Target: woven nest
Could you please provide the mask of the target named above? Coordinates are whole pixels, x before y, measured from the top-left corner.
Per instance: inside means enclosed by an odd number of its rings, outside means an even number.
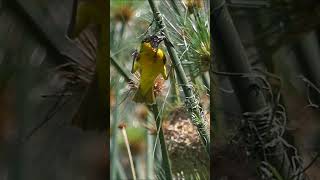
[[[209,175],[209,169],[210,161],[208,157],[207,153],[204,148],[199,137],[196,127],[192,124],[184,108],[179,108],[170,113],[168,120],[164,124],[164,132],[168,150],[172,165],[173,174],[179,174],[183,173],[186,177],[197,172],[201,174]]]

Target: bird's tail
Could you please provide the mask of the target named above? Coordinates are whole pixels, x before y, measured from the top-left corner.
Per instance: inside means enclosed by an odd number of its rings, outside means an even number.
[[[139,87],[133,99],[133,101],[137,102],[138,103],[154,104],[155,102],[155,98],[153,90],[153,88],[151,88],[145,93],[142,92],[140,87]]]

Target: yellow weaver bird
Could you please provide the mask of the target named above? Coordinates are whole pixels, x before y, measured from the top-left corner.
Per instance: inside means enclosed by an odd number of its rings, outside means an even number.
[[[156,36],[150,36],[141,42],[140,48],[140,52],[134,55],[134,58],[131,72],[134,73],[137,71],[140,72],[140,82],[139,87],[133,99],[136,102],[144,103],[149,104],[154,104],[155,100],[154,87],[155,79],[161,74],[166,81],[168,77],[166,70],[166,58],[163,50],[159,49],[158,45],[163,40]]]

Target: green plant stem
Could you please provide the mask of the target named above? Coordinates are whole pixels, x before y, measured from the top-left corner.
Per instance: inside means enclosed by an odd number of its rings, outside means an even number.
[[[178,88],[176,78],[174,70],[170,75],[170,81],[171,89],[170,96],[171,94],[170,101],[172,104],[176,104],[180,103],[179,89]]]
[[[165,172],[165,174],[166,180],[170,180],[174,178],[172,178],[172,172],[169,157],[166,146],[161,121],[162,123],[162,118],[160,114],[159,113],[158,106],[155,104],[154,104],[150,106],[149,107],[153,113],[154,117],[155,117],[157,129],[159,133],[159,140],[161,148],[162,157],[163,163],[162,161],[163,168]]]
[[[111,151],[111,180],[116,180],[117,178],[117,165],[116,161],[118,161],[118,153],[117,155],[118,149],[117,139],[118,135],[118,128],[119,115],[120,115],[118,106],[115,106],[113,112],[113,116],[112,129],[111,144],[112,142]],[[116,105],[119,101],[118,85],[114,88],[116,89],[115,93],[116,101]]]
[[[113,44],[111,43],[115,42],[115,28],[116,30],[115,26],[115,22],[111,20],[110,21],[110,34],[109,38],[111,39],[109,39],[110,45],[110,49]]]
[[[120,33],[119,34],[119,38],[117,42],[118,42],[118,48],[122,47],[121,46],[121,43],[123,39],[125,33],[126,25],[126,24],[123,20],[121,23]]]
[[[147,145],[146,163],[147,168],[146,173],[146,178],[149,179],[154,179],[153,166],[154,162],[153,153],[154,140],[154,136],[148,133],[148,131],[146,131]]]
[[[117,175],[120,177],[117,179],[128,179],[123,168],[123,167],[119,161],[114,162],[116,163],[117,171]]]
[[[148,0],[150,6],[152,10],[154,17],[154,19],[160,29],[162,29],[166,37],[165,41],[165,45],[169,54],[174,67],[177,74],[178,79],[184,92],[186,99],[186,104],[188,108],[191,115],[191,119],[193,123],[197,128],[199,134],[201,138],[203,144],[209,156],[210,156],[210,138],[207,130],[208,130],[204,122],[204,120],[201,114],[201,110],[195,102],[197,102],[191,84],[188,82],[187,77],[182,66],[177,54],[172,44],[171,43],[170,38],[166,30],[163,22],[162,21],[161,15],[156,5],[155,4],[154,0]]]
[[[181,14],[177,4],[176,0],[170,0],[170,3],[177,14],[180,16]]]
[[[126,82],[130,82],[131,80],[131,79],[127,71],[124,70],[121,66],[114,58],[110,57],[111,64],[115,67],[118,72],[124,77]]]

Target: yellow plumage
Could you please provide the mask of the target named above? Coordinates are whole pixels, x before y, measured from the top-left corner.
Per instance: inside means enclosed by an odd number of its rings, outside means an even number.
[[[140,82],[139,87],[133,99],[136,102],[143,102],[147,104],[155,104],[154,85],[155,80],[160,74],[166,79],[168,78],[165,65],[166,63],[166,58],[164,53],[161,49],[153,48],[149,42],[142,42],[141,44],[140,51],[135,60],[132,69],[132,73],[139,71],[140,73]]]

